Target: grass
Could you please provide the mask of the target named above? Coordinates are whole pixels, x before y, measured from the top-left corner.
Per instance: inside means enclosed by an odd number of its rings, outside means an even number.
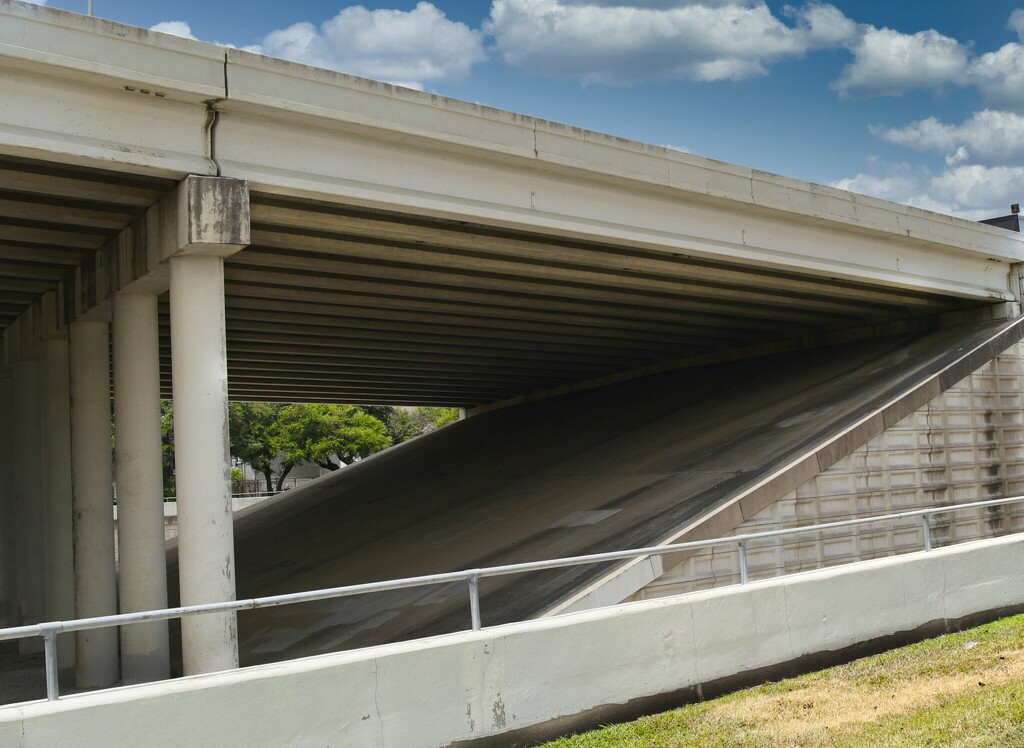
[[[919,643],[815,673],[743,690],[723,697],[549,743],[544,748],[763,748],[779,746],[838,746],[892,748],[936,746],[1024,748],[1024,614]]]

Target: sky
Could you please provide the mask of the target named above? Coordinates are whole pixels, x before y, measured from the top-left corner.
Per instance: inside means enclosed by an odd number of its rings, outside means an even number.
[[[1003,215],[1024,197],[1024,0],[846,0],[820,1],[712,0],[389,0],[349,4],[335,0],[174,0],[94,0],[96,16],[256,51],[673,148],[708,157],[973,219]],[[47,0],[52,7],[85,13],[88,0]]]

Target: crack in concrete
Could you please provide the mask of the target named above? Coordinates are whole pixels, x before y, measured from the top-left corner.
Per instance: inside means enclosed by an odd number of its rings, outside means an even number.
[[[787,637],[791,658],[795,659],[798,655],[795,649],[793,638],[792,625],[788,602],[788,585],[783,585],[782,588],[785,620]]]
[[[379,703],[379,694],[378,661],[375,657],[373,661],[374,689],[374,702],[380,733],[380,740],[379,745],[383,748],[385,743],[384,737],[383,720],[381,714]]]
[[[948,583],[946,563],[946,560],[944,557],[940,559],[942,574],[942,612],[945,631],[949,631],[949,621],[947,599],[947,587]]]
[[[701,686],[703,679],[700,670],[700,662],[698,652],[696,630],[696,621],[692,601],[687,607],[690,615],[691,627],[691,635],[694,663],[694,673],[696,677],[699,697],[703,700],[703,696]]]

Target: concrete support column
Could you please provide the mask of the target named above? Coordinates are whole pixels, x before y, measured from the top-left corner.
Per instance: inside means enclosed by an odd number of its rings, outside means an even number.
[[[20,359],[14,363],[15,393],[14,422],[15,437],[11,456],[14,464],[15,524],[17,535],[15,548],[17,566],[18,614],[22,625],[45,621],[45,580],[44,563],[46,544],[40,468],[40,451],[41,447],[39,365],[37,360]],[[19,650],[23,652],[41,651],[40,639],[32,638],[19,640]]]
[[[0,371],[0,423],[7,425],[0,429],[0,627],[16,626],[19,622],[17,600],[16,521],[16,509],[14,485],[14,469],[13,456],[15,415],[14,410],[14,383],[13,372],[7,369]]]
[[[171,340],[172,344],[176,482],[178,502],[180,598],[183,605],[226,601],[235,599],[234,558],[228,434],[228,411],[223,258],[196,254],[170,257]],[[202,673],[234,668],[238,665],[236,617],[234,613],[191,617],[181,620],[184,674]]]
[[[118,510],[119,586],[120,609],[123,613],[164,608],[168,605],[164,534],[157,296],[149,294],[116,293],[113,300],[113,351],[116,466]],[[124,626],[121,631],[121,683],[130,684],[169,678],[169,654],[167,621]]]
[[[114,560],[112,476],[110,433],[109,324],[103,321],[77,320],[70,325],[72,468],[74,517],[76,618],[113,614],[117,612],[116,582]],[[80,687],[107,687],[117,682],[119,676],[117,628],[105,628],[77,633],[76,681]]]
[[[69,620],[75,617],[74,593],[74,551],[71,473],[69,366],[68,343],[66,339],[52,338],[40,343],[41,425],[42,429],[41,462],[41,481],[44,503],[47,544],[44,568],[46,580],[45,614],[48,620]],[[73,635],[58,636],[58,663],[61,668],[71,668],[75,661],[75,644]]]

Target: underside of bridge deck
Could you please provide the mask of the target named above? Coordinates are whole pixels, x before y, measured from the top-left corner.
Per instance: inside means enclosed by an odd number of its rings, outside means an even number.
[[[230,393],[233,399],[476,405],[683,357],[910,318],[919,318],[977,305],[977,301],[708,260],[607,243],[571,241],[477,224],[255,193],[252,197],[252,244],[226,261],[225,285]],[[0,325],[9,324],[40,295],[48,291],[175,187],[169,179],[3,158],[0,169]],[[165,394],[170,395],[170,343],[167,305],[164,293],[161,332],[162,380]]]

